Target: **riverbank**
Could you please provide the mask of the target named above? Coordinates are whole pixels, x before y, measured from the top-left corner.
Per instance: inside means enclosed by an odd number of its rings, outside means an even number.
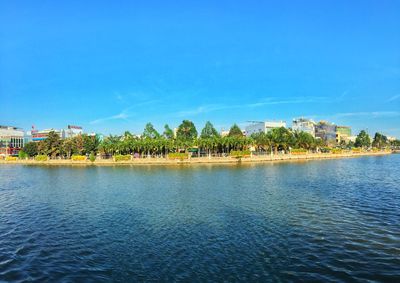
[[[254,156],[246,158],[239,159],[231,157],[194,157],[184,160],[172,160],[164,158],[140,158],[127,161],[120,161],[116,162],[111,159],[99,159],[93,162],[88,160],[82,161],[77,161],[58,159],[45,161],[27,160],[20,160],[10,161],[0,160],[0,164],[42,165],[67,165],[94,166],[136,165],[176,165],[183,164],[187,165],[196,164],[235,164],[240,162],[243,163],[259,163],[282,162],[318,160],[328,159],[349,158],[353,158],[365,156],[379,156],[391,154],[393,153],[389,151],[382,151],[378,152],[346,153],[335,154],[331,153],[305,154],[297,155],[290,154]]]

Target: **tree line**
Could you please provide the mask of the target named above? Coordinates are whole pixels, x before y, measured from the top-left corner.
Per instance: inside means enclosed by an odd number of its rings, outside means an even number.
[[[150,122],[146,124],[142,135],[136,136],[127,131],[122,135],[111,135],[100,141],[99,137],[85,134],[79,135],[71,138],[61,139],[57,133],[50,132],[47,138],[38,142],[28,142],[23,149],[23,153],[31,157],[38,155],[46,155],[53,159],[58,157],[70,159],[72,155],[87,155],[91,154],[107,156],[133,154],[139,157],[150,156],[165,156],[170,153],[192,151],[196,154],[221,155],[234,151],[247,150],[251,147],[257,152],[272,153],[277,153],[278,151],[287,152],[294,149],[303,149],[309,151],[317,151],[324,150],[327,145],[324,140],[315,138],[310,133],[293,131],[284,127],[272,129],[266,133],[256,133],[249,137],[244,136],[242,131],[236,123],[231,127],[227,136],[221,136],[211,122],[207,122],[199,134],[193,122],[185,119],[179,126],[176,133],[166,124],[163,133],[159,133]],[[372,141],[366,131],[361,131],[357,137],[355,143],[342,144],[341,147],[358,147],[367,148],[371,146],[382,148],[390,145],[387,137],[377,132]]]

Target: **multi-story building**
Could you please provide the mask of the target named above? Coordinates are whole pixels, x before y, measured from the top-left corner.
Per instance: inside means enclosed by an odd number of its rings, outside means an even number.
[[[250,136],[253,134],[258,133],[262,133],[260,132],[266,133],[275,128],[279,128],[282,127],[286,128],[286,122],[284,121],[266,121],[264,122],[254,122],[246,127],[245,130],[246,136]]]
[[[13,155],[17,155],[24,145],[24,131],[21,129],[16,127],[10,126],[0,126],[0,155],[2,156]]]
[[[328,122],[326,121],[320,121],[315,127],[315,137],[323,140],[329,144],[335,144],[336,142],[336,125]]]
[[[336,143],[340,144],[343,140],[346,144],[347,143],[350,141],[351,133],[351,127],[347,126],[337,126],[336,129]]]
[[[65,137],[68,138],[69,138],[84,134],[83,133],[83,128],[81,126],[69,125],[68,125],[66,130],[65,131]]]
[[[39,130],[33,130],[31,131],[32,141],[37,142],[44,140],[47,138],[49,133],[53,131],[59,135],[61,139],[66,137],[65,132],[65,130],[47,129],[43,130],[37,131]]]
[[[314,138],[315,136],[315,127],[316,123],[312,120],[304,118],[295,118],[297,119],[293,119],[292,126],[292,130],[294,131],[305,132],[311,134]]]

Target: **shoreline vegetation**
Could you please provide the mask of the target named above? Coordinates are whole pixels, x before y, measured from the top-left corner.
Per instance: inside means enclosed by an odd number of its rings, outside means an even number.
[[[96,135],[81,134],[63,139],[54,131],[49,132],[45,139],[38,142],[28,142],[17,156],[5,156],[1,163],[60,165],[78,164],[82,165],[149,164],[167,165],[171,164],[232,163],[250,163],[295,160],[303,160],[350,157],[387,154],[400,146],[400,141],[391,142],[382,134],[376,133],[373,139],[364,131],[360,132],[354,142],[343,140],[337,143],[336,139],[315,137],[309,133],[281,127],[272,129],[265,133],[261,132],[246,136],[235,123],[226,135],[220,135],[211,122],[207,122],[199,135],[193,121],[183,120],[175,132],[166,124],[164,128],[164,132],[160,134],[151,123],[146,124],[143,133],[139,135],[134,135],[127,131],[123,135],[115,136],[110,135],[102,139]]]
[[[347,158],[353,158],[365,156],[380,156],[392,154],[393,152],[389,150],[383,150],[381,151],[353,152],[331,153],[317,153],[295,154],[260,155],[240,157],[235,156],[219,157],[189,157],[185,159],[171,159],[162,157],[156,158],[152,157],[146,158],[132,158],[128,160],[104,159],[97,159],[93,161],[89,159],[82,160],[64,159],[50,159],[44,160],[26,159],[0,160],[0,164],[40,165],[56,165],[58,166],[63,165],[67,166],[71,165],[90,166],[138,165],[184,165],[207,164],[239,164],[243,163],[247,164],[264,163],[302,161]]]

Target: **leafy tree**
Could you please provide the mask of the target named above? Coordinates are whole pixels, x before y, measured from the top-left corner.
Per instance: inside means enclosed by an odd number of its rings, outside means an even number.
[[[357,147],[361,147],[365,148],[370,146],[371,145],[371,141],[369,136],[364,129],[358,135],[356,138],[355,145]]]
[[[243,135],[243,133],[239,126],[235,123],[230,129],[228,136],[231,137],[242,137]]]
[[[381,134],[381,133],[376,132],[372,144],[373,147],[382,148],[388,145],[388,140],[386,136]]]
[[[179,126],[177,132],[177,139],[183,141],[187,141],[194,140],[197,138],[197,134],[198,134],[195,126],[193,122],[188,120],[183,120],[181,124]]]
[[[252,138],[253,138],[255,144],[259,150],[268,151],[270,150],[272,143],[271,138],[270,140],[270,135],[265,134],[264,132],[259,132],[261,133],[256,133],[252,134]]]
[[[294,143],[296,147],[305,149],[309,150],[315,146],[315,141],[314,137],[310,134],[302,131],[298,132],[294,132],[294,137],[295,143]]]
[[[38,153],[38,144],[35,142],[29,142],[27,143],[26,143],[23,149],[24,152],[30,157],[36,156]]]
[[[144,131],[142,135],[144,138],[148,138],[153,139],[160,137],[160,134],[156,131],[154,127],[151,123],[147,123],[145,127]]]
[[[59,134],[58,134],[54,131],[50,131],[48,134],[47,138],[45,139],[47,155],[48,155],[52,158],[55,158],[60,152],[60,148],[61,142]]]
[[[295,141],[295,139],[292,133],[287,129],[283,127],[279,127],[281,128],[275,128],[270,131],[267,133],[270,137],[275,152],[276,154],[279,148],[280,148],[286,151],[289,147],[294,145]]]
[[[83,141],[83,145],[84,151],[86,154],[91,153],[97,153],[100,142],[98,137],[96,135],[92,136],[91,136],[84,134],[83,136],[82,134]]]
[[[220,136],[217,130],[214,128],[213,124],[209,121],[207,121],[203,129],[202,129],[200,137],[203,138],[209,138],[218,137]]]
[[[163,134],[166,139],[173,139],[174,137],[174,133],[172,129],[170,128],[168,124],[165,124],[164,128],[164,132]]]

